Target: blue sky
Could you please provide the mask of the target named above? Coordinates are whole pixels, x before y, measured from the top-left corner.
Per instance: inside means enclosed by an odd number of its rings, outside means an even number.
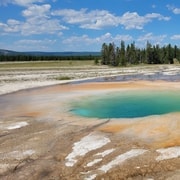
[[[112,42],[119,46],[121,40],[125,41],[126,45],[134,41],[138,47],[144,47],[147,41],[153,44],[158,44],[161,46],[167,45],[169,43],[180,46],[180,0],[0,0],[0,49],[6,49],[18,51],[100,51],[102,44]]]

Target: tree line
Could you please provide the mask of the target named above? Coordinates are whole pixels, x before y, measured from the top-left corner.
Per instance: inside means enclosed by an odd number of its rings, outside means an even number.
[[[25,54],[7,55],[1,54],[0,57],[0,62],[13,61],[51,61],[71,60],[69,61],[76,60],[94,60],[95,64],[99,64],[99,60],[100,60],[102,65],[123,66],[125,66],[129,64],[143,64],[141,63],[148,64],[172,64],[175,62],[180,63],[180,48],[175,45],[174,47],[170,44],[161,47],[157,44],[158,45],[153,45],[150,43],[148,41],[145,48],[140,48],[136,47],[135,42],[131,43],[126,46],[124,41],[121,41],[119,47],[117,46],[113,43],[108,43],[110,44],[103,43],[102,46],[100,55],[84,55],[80,56],[74,55],[61,56],[49,55],[29,55]]]
[[[146,47],[141,49],[141,48],[136,47],[135,42],[131,43],[126,46],[124,41],[121,41],[119,47],[112,43],[107,44],[105,43],[102,44],[101,53],[101,64],[106,65],[119,66],[125,66],[128,64],[138,64],[142,63],[149,64],[173,64],[175,61],[179,63],[180,61],[180,48],[179,48],[175,45],[176,46],[172,46],[171,44],[161,47],[157,44],[158,45],[153,45],[149,42],[147,42]]]
[[[49,56],[44,56],[28,55],[23,55],[19,54],[21,55],[0,55],[0,62],[4,62],[9,61],[13,62],[14,60],[14,62],[19,61],[61,61],[68,60],[66,61],[71,60],[69,61],[74,60],[92,60],[96,61],[95,60],[100,58],[100,56],[89,55],[85,56],[73,56],[75,55],[69,56],[53,56],[55,55]]]

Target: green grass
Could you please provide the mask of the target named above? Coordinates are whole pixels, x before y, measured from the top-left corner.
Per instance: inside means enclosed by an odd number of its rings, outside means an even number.
[[[21,70],[21,69],[25,70],[29,70],[54,69],[60,69],[69,68],[67,69],[73,68],[77,69],[88,68],[98,68],[99,66],[100,65],[95,65],[93,60],[63,60],[61,61],[37,61],[19,62],[0,62],[0,71],[5,71],[14,69]],[[137,65],[129,65],[125,67],[117,67],[120,68],[131,68],[129,67],[136,68],[134,67],[143,68],[158,68],[163,66],[166,67],[169,65],[153,65],[143,64],[139,64]],[[173,66],[180,66],[179,64],[177,64]],[[115,68],[110,66],[109,66],[109,68]],[[89,67],[90,66],[92,67]]]
[[[73,78],[66,76],[60,76],[62,77],[57,77],[54,79],[59,80],[71,80]]]
[[[38,68],[53,68],[70,67],[81,66],[90,65],[94,65],[94,61],[90,60],[84,60],[80,61],[78,60],[75,60],[71,61],[42,61],[26,62],[6,62],[0,63],[0,69],[17,68],[25,68],[29,69]]]

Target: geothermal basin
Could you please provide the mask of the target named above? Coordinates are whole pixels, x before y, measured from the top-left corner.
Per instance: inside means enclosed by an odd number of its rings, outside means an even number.
[[[159,81],[137,81],[115,82],[92,82],[86,83],[57,85],[24,90],[0,96],[0,115],[1,119],[0,124],[0,179],[99,179],[103,178],[118,179],[179,179],[180,175],[179,171],[180,163],[179,159],[180,153],[180,84],[176,82]],[[111,107],[115,114],[108,111]]]

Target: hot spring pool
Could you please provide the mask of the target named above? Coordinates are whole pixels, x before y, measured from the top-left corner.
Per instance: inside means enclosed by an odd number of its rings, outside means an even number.
[[[143,117],[153,115],[160,115],[169,113],[174,112],[180,112],[180,91],[131,91],[125,92],[120,90],[119,92],[87,97],[87,98],[72,103],[72,107],[71,112],[76,115],[92,118],[132,118]]]

